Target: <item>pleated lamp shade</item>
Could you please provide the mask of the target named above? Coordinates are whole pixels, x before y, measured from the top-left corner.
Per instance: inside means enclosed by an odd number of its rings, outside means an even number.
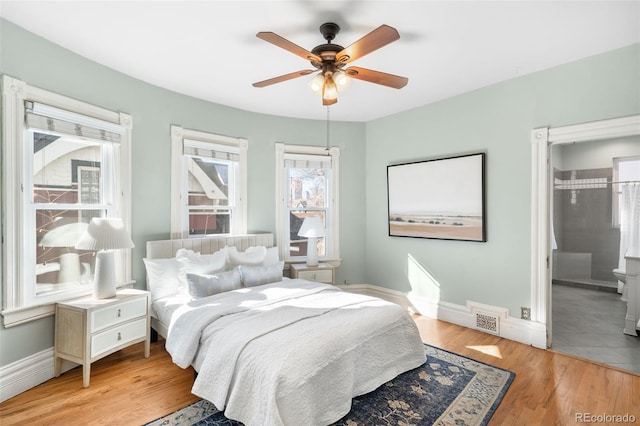
[[[134,244],[131,239],[121,219],[117,218],[92,218],[85,232],[80,238],[75,246],[76,249],[98,251],[103,250],[124,249],[133,248]]]
[[[43,247],[75,247],[80,238],[88,227],[87,223],[80,222],[76,222],[59,226],[47,232],[40,241],[39,245]]]
[[[324,227],[322,221],[321,217],[317,216],[307,216],[304,220],[298,232],[298,236],[308,237],[312,237],[317,238],[326,236],[326,232]]]

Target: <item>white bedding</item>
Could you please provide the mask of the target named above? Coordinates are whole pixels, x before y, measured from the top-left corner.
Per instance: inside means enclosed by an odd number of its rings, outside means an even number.
[[[348,413],[353,397],[369,392],[403,372],[422,365],[425,360],[424,348],[413,320],[400,306],[376,298],[345,292],[333,286],[296,279],[224,293],[190,302],[173,310],[166,345],[175,363],[184,368],[193,364],[199,373],[191,392],[214,403],[229,418],[240,421],[247,425],[321,425],[333,423]]]

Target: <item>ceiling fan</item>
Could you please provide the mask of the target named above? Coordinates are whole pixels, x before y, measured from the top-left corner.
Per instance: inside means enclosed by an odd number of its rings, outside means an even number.
[[[309,61],[315,70],[305,69],[258,82],[253,83],[253,87],[263,87],[311,74],[317,70],[321,70],[309,83],[310,90],[322,94],[322,105],[329,105],[337,103],[337,92],[347,87],[351,78],[370,82],[398,89],[404,87],[408,82],[408,78],[354,66],[343,68],[348,64],[400,38],[398,31],[394,28],[387,25],[382,25],[345,48],[331,42],[341,29],[337,24],[329,22],[321,25],[319,29],[326,42],[315,47],[309,51],[272,32],[260,32],[255,36],[286,50]]]

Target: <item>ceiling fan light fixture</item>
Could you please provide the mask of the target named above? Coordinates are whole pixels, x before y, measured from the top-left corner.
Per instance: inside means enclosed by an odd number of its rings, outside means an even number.
[[[337,70],[333,75],[333,80],[335,83],[337,87],[338,91],[343,91],[347,89],[350,85],[351,84],[351,80],[344,71],[340,70]]]
[[[338,93],[338,89],[332,77],[328,75],[326,75],[323,89],[322,94],[324,100],[330,101],[337,100]]]
[[[322,91],[325,79],[323,73],[318,73],[314,78],[309,81],[308,86],[311,91],[318,94]]]

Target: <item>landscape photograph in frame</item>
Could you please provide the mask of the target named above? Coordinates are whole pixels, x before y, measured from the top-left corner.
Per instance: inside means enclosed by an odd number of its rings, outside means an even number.
[[[389,236],[393,236],[486,242],[484,194],[485,178],[485,153],[478,153],[387,166],[388,212],[388,224]]]

